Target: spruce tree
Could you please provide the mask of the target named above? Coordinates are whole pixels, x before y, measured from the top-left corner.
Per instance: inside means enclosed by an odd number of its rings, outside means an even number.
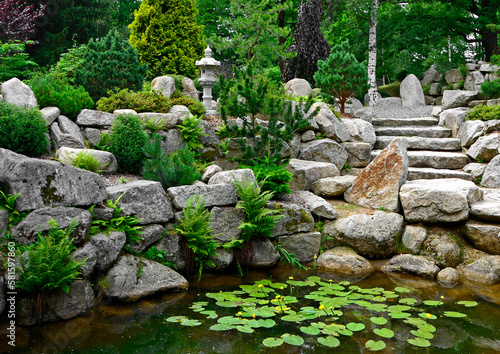
[[[146,77],[151,78],[167,74],[181,74],[192,78],[196,76],[197,69],[194,62],[203,56],[204,44],[202,37],[203,26],[197,25],[196,16],[198,12],[194,0],[144,0],[136,13],[133,23],[129,26],[131,31],[130,42],[137,50],[141,62],[147,64],[149,69]]]
[[[97,40],[91,39],[88,44],[87,49],[83,57],[82,65],[77,68],[75,72],[75,83],[83,86],[95,102],[100,98],[106,96],[109,91],[117,92],[122,89],[138,90],[142,89],[143,82],[147,67],[140,64],[137,52],[127,41],[122,39],[117,31],[110,31],[104,38]]]
[[[345,104],[347,100],[355,95],[367,90],[368,86],[367,68],[365,62],[359,63],[354,55],[349,52],[349,42],[345,41],[336,45],[332,48],[330,56],[325,60],[318,61],[318,71],[313,75],[316,82],[316,86],[321,88],[322,91],[338,99],[340,104],[340,114],[344,113]]]

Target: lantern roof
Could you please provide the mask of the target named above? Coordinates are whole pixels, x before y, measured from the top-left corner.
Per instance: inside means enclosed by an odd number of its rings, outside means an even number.
[[[205,51],[205,57],[195,62],[196,67],[216,67],[220,66],[220,61],[215,60],[212,56],[212,51],[211,49],[208,45]]]

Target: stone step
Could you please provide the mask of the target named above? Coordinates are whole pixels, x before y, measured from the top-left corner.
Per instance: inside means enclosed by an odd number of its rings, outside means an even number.
[[[374,118],[371,123],[375,126],[386,127],[391,127],[414,126],[437,126],[439,119],[431,117],[421,117],[417,118]]]
[[[410,118],[427,117],[432,116],[436,106],[429,106],[407,107],[400,106],[380,107],[375,107],[362,107],[364,108],[354,110],[351,114],[356,117],[365,116],[369,116],[374,119],[377,118]]]
[[[461,151],[460,140],[455,138],[436,138],[414,137],[403,137],[408,141],[408,150],[422,150],[445,151]],[[376,136],[376,142],[374,148],[377,149],[382,149],[389,145],[392,141],[399,137],[393,136]]]
[[[461,179],[471,181],[473,180],[472,176],[468,173],[458,170],[443,169],[427,168],[409,167],[408,172],[407,180],[428,179],[458,178]]]
[[[410,126],[408,127],[375,127],[375,132],[377,136],[397,136],[408,137],[415,136],[431,138],[447,138],[452,136],[452,130],[448,128],[438,127],[437,126],[431,127],[416,127]]]
[[[470,162],[469,161],[468,157],[464,154],[460,152],[428,151],[408,151],[409,165],[411,167],[422,167],[440,169],[461,169]],[[371,153],[371,160],[378,156],[382,150],[373,150]]]

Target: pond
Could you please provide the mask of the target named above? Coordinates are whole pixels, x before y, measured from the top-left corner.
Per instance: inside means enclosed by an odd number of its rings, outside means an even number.
[[[250,272],[244,278],[207,273],[198,284],[194,278],[189,291],[178,294],[167,294],[148,298],[133,304],[102,304],[89,315],[71,320],[18,331],[16,352],[131,353],[328,353],[336,351],[343,353],[368,353],[367,342],[376,343],[373,349],[384,346],[380,353],[498,353],[500,349],[500,284],[493,286],[462,284],[454,288],[446,288],[433,281],[402,275],[387,275],[379,271],[360,281],[351,279],[350,283],[325,272],[303,271],[281,266],[265,272]],[[254,320],[251,330],[240,328],[243,332],[235,328],[222,331],[210,330],[212,326],[224,323],[245,324]],[[215,302],[230,303],[217,296],[234,296],[233,291],[241,298],[237,307],[215,306]],[[411,339],[424,338],[430,334],[428,341],[431,347],[423,348],[411,343]],[[257,308],[281,307],[286,313],[276,310],[272,318]],[[296,321],[281,320],[287,313],[303,318]],[[274,299],[281,295],[285,297],[281,306],[278,299],[265,304],[266,299]],[[202,324],[198,326],[182,326],[181,321],[189,320],[188,324]],[[427,300],[443,303],[438,305],[423,304]],[[473,306],[476,301],[478,306],[470,307],[455,303],[460,301]],[[208,318],[210,311],[215,311],[218,318]],[[251,308],[253,300],[264,302]],[[446,317],[460,313],[468,317]],[[408,319],[402,314],[405,310],[412,315]],[[292,337],[282,343],[286,332]],[[315,280],[316,284],[305,285],[309,279]],[[296,339],[301,345],[286,344]],[[291,295],[301,301],[293,304]],[[396,313],[386,310],[395,308],[400,306]],[[318,343],[319,336],[325,338],[322,343]],[[383,311],[373,304],[382,304]],[[325,294],[335,299],[327,301]],[[172,316],[186,316],[176,320]],[[253,320],[252,312],[259,314]],[[319,309],[324,302],[327,308]],[[261,319],[261,326],[254,324]],[[280,345],[271,348],[265,345]],[[312,292],[308,299],[303,297]],[[2,344],[1,350],[8,349]]]

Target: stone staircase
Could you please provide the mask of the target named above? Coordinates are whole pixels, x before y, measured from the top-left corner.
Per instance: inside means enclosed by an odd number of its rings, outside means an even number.
[[[468,158],[462,151],[459,139],[453,138],[451,129],[438,126],[438,118],[424,116],[420,117],[414,117],[410,114],[403,118],[394,117],[390,118],[384,117],[380,111],[378,115],[372,121],[377,138],[375,146],[371,153],[372,160],[388,145],[397,137],[405,137],[408,142],[408,153],[409,161],[408,180],[446,178],[458,178],[466,180],[472,180],[472,176],[461,169],[470,162]],[[392,112],[391,107],[387,107],[387,115],[397,116]]]

